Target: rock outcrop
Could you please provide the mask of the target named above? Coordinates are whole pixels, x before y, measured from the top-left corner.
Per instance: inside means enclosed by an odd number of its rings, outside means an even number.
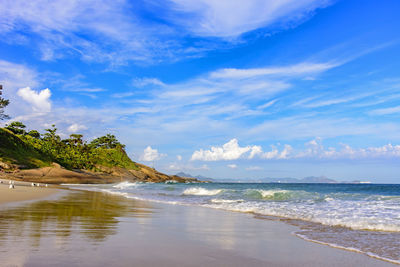
[[[73,184],[100,184],[115,183],[124,181],[139,182],[157,182],[155,183],[171,181],[184,183],[185,182],[199,182],[197,179],[166,175],[152,168],[138,163],[139,170],[130,170],[118,167],[114,167],[110,168],[102,166],[99,166],[99,171],[94,172],[86,170],[68,170],[62,167],[58,163],[53,163],[51,167],[47,167],[32,169],[21,170],[17,169],[12,172],[0,172],[0,178],[41,183],[54,184],[64,184],[68,183]]]

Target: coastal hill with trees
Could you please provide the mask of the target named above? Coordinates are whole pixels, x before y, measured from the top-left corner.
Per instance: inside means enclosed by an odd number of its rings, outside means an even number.
[[[26,130],[26,126],[21,122],[13,122],[0,129],[0,177],[26,181],[46,183],[111,183],[123,181],[163,182],[173,180],[177,182],[196,181],[196,179],[171,176],[161,173],[152,168],[135,162],[130,159],[125,151],[125,145],[121,144],[114,135],[109,134],[97,138],[89,142],[85,141],[82,134],[71,134],[69,138],[63,139],[58,135],[55,125],[48,129],[42,134],[35,130]]]

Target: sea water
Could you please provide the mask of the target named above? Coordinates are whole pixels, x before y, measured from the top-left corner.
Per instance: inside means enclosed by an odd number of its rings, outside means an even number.
[[[188,184],[176,183],[135,183],[123,182],[115,185],[107,185],[89,186],[93,190],[122,195],[129,198],[183,205],[197,205],[212,208],[238,212],[254,213],[258,219],[278,219],[297,226],[299,230],[293,233],[301,238],[335,247],[356,251],[374,257],[400,264],[400,185],[378,184],[282,184],[260,183],[192,183]]]

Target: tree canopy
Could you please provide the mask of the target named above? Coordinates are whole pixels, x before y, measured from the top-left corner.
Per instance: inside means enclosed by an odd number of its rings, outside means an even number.
[[[114,135],[110,134],[94,139],[89,143],[83,139],[83,134],[71,134],[68,138],[62,139],[58,133],[58,130],[54,124],[42,134],[35,130],[26,131],[26,126],[21,122],[15,121],[5,127],[34,149],[46,157],[69,169],[83,169],[96,170],[97,166],[120,167],[133,169],[137,168],[134,162],[129,159],[124,149],[125,145],[121,144]]]
[[[96,148],[106,148],[108,149],[120,147],[124,149],[125,145],[121,144],[114,135],[108,134],[95,139],[89,144],[92,146]]]
[[[21,122],[17,121],[14,121],[7,125],[6,126],[5,128],[13,132],[13,133],[21,135],[26,133],[25,130],[26,126]]]
[[[8,119],[10,117],[4,113],[4,108],[9,104],[9,100],[7,100],[3,98],[0,97],[0,120]]]

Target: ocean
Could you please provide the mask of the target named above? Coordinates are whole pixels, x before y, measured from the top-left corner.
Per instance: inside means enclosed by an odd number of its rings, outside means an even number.
[[[255,213],[255,219],[280,220],[297,227],[293,234],[306,240],[361,253],[384,260],[400,264],[400,185],[396,184],[286,184],[256,183],[192,183],[188,184],[174,183],[135,183],[123,182],[118,184],[108,185],[71,186],[71,187],[104,192],[121,195],[129,198],[166,203],[177,205],[193,205],[236,212]]]

